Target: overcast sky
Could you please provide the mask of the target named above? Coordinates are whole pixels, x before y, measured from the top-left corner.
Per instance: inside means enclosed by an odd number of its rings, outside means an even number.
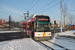
[[[26,13],[27,11],[29,11],[29,14],[43,14],[43,15],[48,15],[49,16],[52,23],[53,23],[54,20],[56,20],[57,23],[60,22],[60,0],[0,0],[0,19],[5,19],[7,22],[9,19],[8,17],[9,17],[9,15],[11,15],[13,21],[14,20],[14,21],[20,21],[23,20],[24,18],[20,17],[20,16],[23,16],[23,13]],[[62,0],[62,5],[64,7],[64,3],[66,3],[68,11],[69,14],[73,14],[75,18],[75,0]],[[66,17],[66,24],[70,23],[68,18],[69,15]],[[75,19],[73,20],[73,25],[75,23],[74,21]],[[70,11],[70,10],[73,10],[73,11]],[[65,21],[62,19],[62,21]],[[63,17],[62,17],[63,18]]]

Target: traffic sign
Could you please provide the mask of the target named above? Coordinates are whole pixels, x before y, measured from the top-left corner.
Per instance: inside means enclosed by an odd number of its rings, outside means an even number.
[[[68,25],[71,26],[71,24]]]

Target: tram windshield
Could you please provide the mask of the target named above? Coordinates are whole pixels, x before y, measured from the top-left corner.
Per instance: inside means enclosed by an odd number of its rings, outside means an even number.
[[[49,16],[36,16],[36,31],[39,32],[37,31],[42,32],[46,31],[44,32],[49,31],[50,31],[50,20]]]
[[[42,32],[43,32],[46,31],[44,32],[50,31],[50,25],[48,24],[37,24],[37,29],[35,30]]]
[[[41,17],[37,17],[37,19],[36,23],[37,23],[36,27],[36,31],[42,32],[46,31],[44,32],[49,31],[50,31],[50,21],[48,16],[39,16]]]

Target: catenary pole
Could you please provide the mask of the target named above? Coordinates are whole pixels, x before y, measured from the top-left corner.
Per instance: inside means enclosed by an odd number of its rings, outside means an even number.
[[[11,20],[11,16],[9,14],[9,29],[10,31]]]
[[[60,30],[62,34],[62,0],[60,0],[60,13],[61,15],[60,16],[61,20],[60,18],[61,24],[61,30]]]

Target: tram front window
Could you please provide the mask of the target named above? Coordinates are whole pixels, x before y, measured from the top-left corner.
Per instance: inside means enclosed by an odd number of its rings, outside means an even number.
[[[37,24],[37,29],[36,30],[40,32],[44,32],[45,31],[46,32],[50,31],[50,25],[48,24]]]

